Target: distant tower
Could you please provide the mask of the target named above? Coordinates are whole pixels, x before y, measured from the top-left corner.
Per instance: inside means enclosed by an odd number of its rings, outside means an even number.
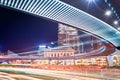
[[[58,28],[58,46],[65,46],[63,45],[71,46],[71,48],[73,48],[76,52],[77,53],[81,52],[80,51],[79,45],[78,45],[80,41],[79,42],[78,34],[78,30],[75,28],[62,24],[59,23]]]

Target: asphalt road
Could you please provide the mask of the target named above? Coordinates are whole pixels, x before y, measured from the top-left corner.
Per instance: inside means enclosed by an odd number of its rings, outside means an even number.
[[[18,80],[18,78],[23,78],[20,80],[110,80],[108,79],[103,79],[97,78],[93,77],[95,78],[91,77],[83,76],[79,73],[75,72],[63,71],[49,70],[42,70],[38,69],[24,68],[16,68],[8,67],[10,68],[6,67],[0,67],[0,70],[9,70],[13,71],[11,70],[16,71],[21,71],[29,74],[33,74],[31,75],[27,75],[21,74],[17,75],[19,74],[11,74],[3,72],[0,72],[0,80]],[[46,78],[35,77],[34,75],[44,76],[45,77],[46,75]]]

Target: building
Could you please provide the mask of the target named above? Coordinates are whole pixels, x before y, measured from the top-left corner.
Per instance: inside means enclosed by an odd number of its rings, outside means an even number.
[[[61,49],[49,50],[51,49],[47,50],[45,50],[44,53],[44,57],[47,57],[52,58],[52,57],[57,59],[53,60],[55,59],[51,60],[48,60],[48,63],[51,65],[73,65],[74,63],[74,59],[66,59],[66,57],[74,56],[75,54],[74,55],[75,51],[75,50],[71,48],[65,48]],[[61,57],[62,59],[60,59]],[[63,59],[63,58],[64,58],[65,59]]]
[[[91,51],[96,49],[100,47],[98,46],[103,42],[99,42],[99,38],[93,36],[89,34],[79,30],[79,29],[68,26],[63,24],[59,23],[58,28],[58,46],[65,46],[65,45],[70,47],[74,49],[76,52],[77,53],[83,53]]]
[[[62,24],[59,23],[58,28],[58,46],[69,46],[75,50],[76,50],[77,53],[81,51],[78,50],[80,50],[79,45],[78,45],[80,41],[79,40],[78,34],[78,30],[75,28]]]
[[[52,49],[54,50],[49,49],[44,51],[44,57],[64,57],[73,56],[75,52],[75,50],[71,48],[65,48],[63,49]]]

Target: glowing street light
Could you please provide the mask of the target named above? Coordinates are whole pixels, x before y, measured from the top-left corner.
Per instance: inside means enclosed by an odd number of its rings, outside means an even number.
[[[96,1],[94,0],[85,0],[89,2],[87,3],[94,3]]]
[[[105,13],[106,16],[111,16],[112,13],[111,10],[107,10]]]
[[[118,21],[116,19],[113,23],[116,25],[118,25]]]
[[[55,43],[51,42],[52,45],[55,45],[53,44]]]
[[[87,4],[88,9],[90,5],[91,6],[95,4],[96,5],[98,4],[96,2],[100,1],[98,0],[85,0]]]
[[[47,46],[45,45],[39,45],[39,48],[45,48]]]
[[[117,29],[120,30],[120,27]]]

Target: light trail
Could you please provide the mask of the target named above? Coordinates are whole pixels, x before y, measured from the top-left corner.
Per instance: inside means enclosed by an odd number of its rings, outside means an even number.
[[[23,79],[27,80],[25,79],[30,80],[42,80],[44,79],[39,79],[32,77],[31,77],[28,75],[22,75],[18,74],[20,75],[16,74],[11,74],[3,72],[0,72],[0,80],[25,80]],[[16,79],[17,78],[19,79]]]
[[[53,79],[59,78],[63,78],[61,79],[57,79],[60,80],[82,80],[80,79],[85,80],[110,80],[108,79],[112,80],[110,79],[115,80],[119,80],[119,79],[106,76],[104,76],[104,77],[98,74],[91,74],[87,73],[87,75],[79,72],[75,72],[65,71],[49,70],[34,69],[28,68],[19,68],[5,67],[0,67],[0,69],[4,70],[8,70],[21,71],[29,74],[33,74],[43,76],[53,77]],[[20,77],[21,76],[22,79],[22,76],[24,77],[23,78],[26,77],[27,77],[31,78],[30,80],[32,79],[33,80],[35,80],[33,77],[33,79],[28,75],[26,76],[27,75],[22,75],[18,76],[20,75],[13,75],[15,74],[11,75],[7,74],[9,78],[10,77],[14,77],[12,76],[16,77]],[[37,80],[39,79],[36,78],[36,80]]]
[[[78,46],[82,45],[89,44],[92,42],[96,43],[99,42],[106,42],[106,40],[100,39],[101,40],[88,41],[87,41],[83,43],[79,43],[73,44],[66,46],[68,45],[64,46],[61,46],[53,48],[50,49],[58,49],[70,47]],[[31,51],[19,53],[16,54],[27,54],[39,52],[44,51],[42,50],[33,50],[35,51]],[[85,34],[83,34],[77,37],[80,38],[87,37],[89,35]],[[67,39],[70,40],[72,40],[72,38]],[[63,39],[63,41],[64,41],[64,40]],[[56,42],[57,42],[57,41],[56,40]],[[54,41],[54,43],[55,43],[55,42]],[[46,49],[45,48],[45,50],[46,50]]]
[[[87,41],[83,43],[72,44],[67,46],[66,44],[66,46],[62,46],[51,48],[51,50],[58,49],[60,49],[70,47],[79,46],[85,44],[83,45],[89,44],[93,41]],[[33,50],[35,51],[31,51],[19,53],[16,54],[28,54],[35,53],[43,51],[44,50]],[[94,40],[94,43],[102,42],[106,42],[106,40]],[[118,37],[114,38],[115,39]],[[112,37],[111,39],[113,39]],[[46,48],[45,50],[47,50]]]
[[[79,37],[76,37],[65,39],[59,41],[73,40],[76,38],[82,38],[90,36],[96,37],[98,39],[102,41],[107,41],[103,39],[90,33],[84,31],[85,34],[79,35],[77,36]],[[111,35],[112,31],[110,33],[109,30],[107,31],[108,30],[104,31],[100,31],[105,33],[106,32],[107,33],[108,31]],[[94,32],[99,34],[101,32],[95,31]],[[116,36],[118,32],[119,34],[119,30],[117,33],[116,31]],[[56,43],[57,43],[57,41],[53,42]],[[114,37],[110,37],[112,38]],[[109,39],[111,40],[113,39]]]

